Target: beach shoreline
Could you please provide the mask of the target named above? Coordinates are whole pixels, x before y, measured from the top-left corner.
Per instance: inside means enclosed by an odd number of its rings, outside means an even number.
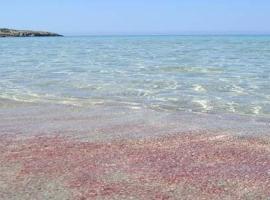
[[[95,135],[87,135],[88,132],[95,132],[95,134],[101,136],[98,140],[106,140],[106,135],[110,135],[111,139],[119,138],[123,139],[144,138],[180,133],[192,132],[196,133],[200,132],[225,133],[233,136],[270,137],[270,118],[266,116],[258,116],[224,113],[202,113],[175,111],[167,111],[157,110],[136,106],[135,109],[132,105],[120,104],[104,104],[88,106],[79,106],[50,103],[24,102],[5,99],[1,99],[0,110],[0,115],[1,119],[0,126],[1,133],[29,136],[33,135],[40,136],[48,134],[57,135],[68,136],[67,132],[74,132],[74,135],[81,137],[89,136],[89,139]],[[154,133],[159,131],[159,134]]]

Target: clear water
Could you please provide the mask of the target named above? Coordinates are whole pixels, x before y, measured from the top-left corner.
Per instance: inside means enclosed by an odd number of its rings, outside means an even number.
[[[190,112],[229,113],[270,116],[270,36],[136,36],[124,37],[75,37],[53,38],[0,38],[0,98],[31,102],[49,102],[61,104],[69,104],[81,106],[90,106],[94,104],[121,104],[137,109],[144,107],[161,110],[178,110]]]

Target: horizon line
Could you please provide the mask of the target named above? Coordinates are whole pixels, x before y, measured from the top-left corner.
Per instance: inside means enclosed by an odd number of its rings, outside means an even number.
[[[189,36],[212,35],[217,35],[215,36],[222,35],[220,36],[227,35],[270,35],[270,31],[192,31],[172,32],[106,32],[86,33],[80,32],[82,33],[77,33],[67,32],[63,31],[62,34],[66,36],[187,36],[191,35]]]
[[[270,36],[270,33],[111,33],[89,34],[74,34],[66,33],[68,34],[63,33],[64,36],[69,37],[81,37],[86,36],[84,37],[91,36]]]

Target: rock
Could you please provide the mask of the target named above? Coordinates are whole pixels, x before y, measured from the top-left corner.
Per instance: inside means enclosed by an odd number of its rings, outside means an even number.
[[[0,37],[50,37],[63,36],[55,33],[54,33],[42,31],[37,31],[21,30],[17,30],[4,28],[0,28]]]

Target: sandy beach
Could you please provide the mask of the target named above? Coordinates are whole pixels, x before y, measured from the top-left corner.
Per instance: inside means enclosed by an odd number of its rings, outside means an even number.
[[[19,104],[1,107],[0,139],[0,199],[135,199],[268,199],[270,195],[270,157],[269,120],[261,118],[252,118],[245,116],[219,116],[202,114],[164,113],[151,110],[134,110],[129,108],[113,106],[99,106],[88,109],[61,105]]]

